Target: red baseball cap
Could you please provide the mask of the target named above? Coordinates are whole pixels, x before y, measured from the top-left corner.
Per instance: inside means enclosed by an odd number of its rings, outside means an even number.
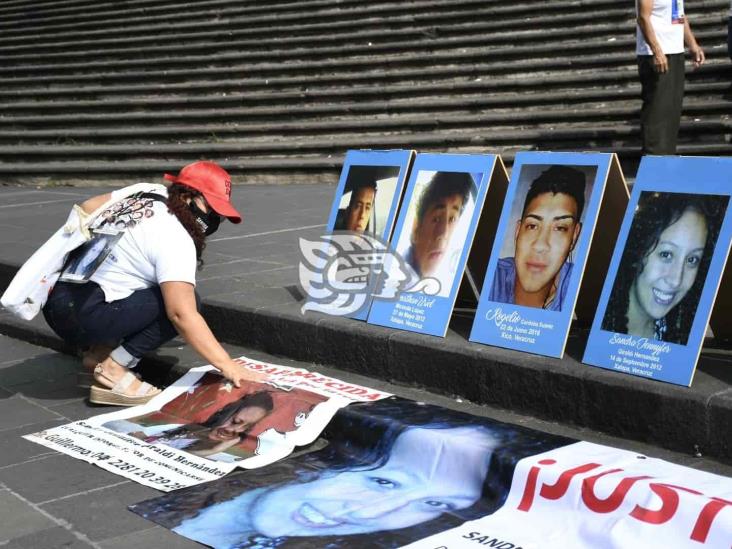
[[[242,222],[242,216],[233,206],[230,199],[231,193],[231,177],[224,169],[214,162],[208,161],[197,161],[182,168],[177,176],[165,173],[163,177],[169,181],[190,187],[200,192],[213,210],[220,215],[226,217],[233,223],[238,223]]]

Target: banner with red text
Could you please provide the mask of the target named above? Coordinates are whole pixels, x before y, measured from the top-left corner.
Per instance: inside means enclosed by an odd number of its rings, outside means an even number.
[[[408,545],[409,549],[442,549],[490,547],[495,549],[604,548],[728,548],[732,546],[732,479],[696,470],[623,450],[585,442],[579,442],[520,460],[516,467],[510,492],[503,507],[491,515]]]

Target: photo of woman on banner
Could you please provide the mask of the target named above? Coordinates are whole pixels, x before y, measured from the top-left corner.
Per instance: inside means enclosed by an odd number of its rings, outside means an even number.
[[[397,245],[397,250],[421,279],[432,278],[440,282],[440,290],[437,295],[449,295],[458,262],[467,238],[467,231],[474,212],[477,187],[476,181],[480,181],[482,174],[472,174],[463,172],[431,171],[423,170],[418,174],[414,193],[409,208],[408,216]]]
[[[254,427],[273,411],[273,400],[269,391],[260,391],[245,396],[224,406],[209,416],[206,421],[199,423],[150,425],[146,426],[139,421],[147,416],[109,422],[102,426],[117,432],[123,432],[150,444],[159,444],[183,450],[201,457],[207,457],[219,461],[235,461],[236,457],[229,454],[220,454],[241,443]]]
[[[133,511],[186,537],[217,548],[252,547],[398,547],[490,513],[500,507],[509,490],[513,469],[518,459],[567,444],[567,439],[520,430],[506,425],[428,405],[393,398],[373,403],[352,405],[338,412],[326,431],[329,447],[322,451],[281,462],[262,471],[262,476],[236,475],[190,490],[184,490],[132,507]]]
[[[603,330],[685,345],[694,319],[716,243],[729,201],[729,196],[643,191],[640,196],[621,258],[601,326]]]
[[[392,201],[398,175],[400,170],[400,166],[368,166],[352,165],[349,170],[333,230],[340,230],[381,235]]]
[[[584,206],[591,193],[596,170],[596,166],[538,165],[523,165],[510,222],[508,226],[493,280],[489,297],[490,301],[559,311],[563,308],[574,265],[571,255],[578,241],[582,227]]]

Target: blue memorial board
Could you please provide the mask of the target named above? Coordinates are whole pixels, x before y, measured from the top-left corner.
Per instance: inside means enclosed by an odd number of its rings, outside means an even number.
[[[674,157],[643,157],[604,285],[583,360],[587,364],[635,375],[687,386],[691,384],[707,326],[729,252],[732,235],[732,221],[729,204],[732,191],[732,158]]]
[[[487,192],[497,161],[497,155],[437,154],[418,154],[414,163],[392,241],[392,248],[401,259],[391,261],[384,266],[388,279],[393,280],[415,277],[420,281],[397,296],[395,300],[374,299],[368,319],[368,323],[439,336],[445,335]]]
[[[391,235],[402,194],[414,151],[407,150],[374,151],[370,150],[349,150],[346,155],[326,228],[327,232],[340,231],[349,231],[374,236],[384,241],[388,241]],[[355,312],[344,316],[359,320],[366,320],[371,302],[368,298],[363,306]],[[317,309],[322,312],[328,312],[327,306],[322,305]],[[330,314],[342,314],[336,307]]]
[[[517,154],[485,278],[471,334],[470,341],[555,357],[562,356],[605,188],[614,155],[602,153],[572,153],[525,152]]]

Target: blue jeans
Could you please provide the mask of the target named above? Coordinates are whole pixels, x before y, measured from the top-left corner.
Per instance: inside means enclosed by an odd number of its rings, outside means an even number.
[[[109,303],[105,302],[104,293],[99,285],[91,281],[84,284],[77,284],[60,282],[55,285],[43,310],[44,316],[50,327],[65,341],[80,348],[96,345],[108,345],[115,348],[110,356],[118,363],[129,368],[136,366],[142,356],[156,349],[177,335],[177,331],[167,317],[161,291],[157,286],[135,292],[126,298]]]

